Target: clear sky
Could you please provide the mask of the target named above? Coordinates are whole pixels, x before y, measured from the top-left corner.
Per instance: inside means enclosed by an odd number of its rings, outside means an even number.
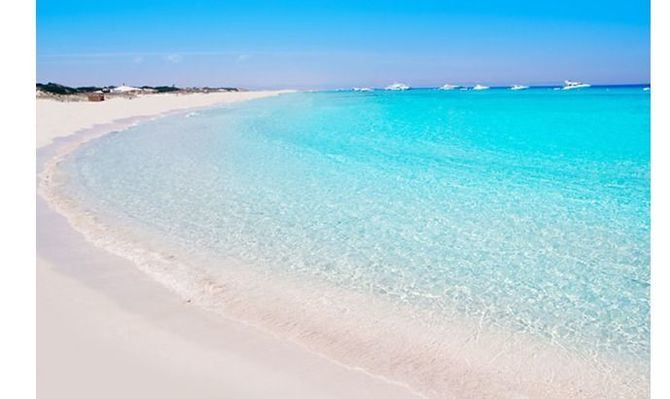
[[[181,0],[37,0],[37,80],[57,82],[69,85],[144,84],[235,86],[253,88],[331,88],[361,86],[384,86],[399,80],[413,86],[435,86],[447,83],[504,85],[516,83],[549,84],[568,79],[600,84],[649,82],[649,0],[643,0],[423,0],[405,1],[343,0],[335,1]]]

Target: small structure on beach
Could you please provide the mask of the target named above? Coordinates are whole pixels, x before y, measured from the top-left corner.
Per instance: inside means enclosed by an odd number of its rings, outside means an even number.
[[[142,89],[134,87],[128,86],[124,84],[125,85],[118,86],[111,89],[111,92],[116,93],[127,93],[140,92],[143,90]]]
[[[93,102],[100,102],[105,100],[105,98],[104,93],[100,92],[96,92],[94,93],[90,93],[87,95],[88,101]]]

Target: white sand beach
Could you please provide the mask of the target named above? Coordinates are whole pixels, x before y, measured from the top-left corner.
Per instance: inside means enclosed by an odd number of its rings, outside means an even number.
[[[511,331],[483,327],[475,320],[449,319],[448,323],[424,314],[417,318],[417,308],[390,308],[365,296],[320,286],[313,296],[277,276],[266,281],[254,274],[222,274],[225,287],[208,286],[224,308],[218,313],[203,311],[197,298],[186,300],[152,278],[160,278],[125,257],[127,251],[116,252],[105,244],[92,245],[90,231],[54,210],[62,207],[46,190],[37,200],[38,397],[43,398],[193,397],[292,398],[398,398],[425,397],[492,398],[554,397],[646,397],[647,380],[635,370],[620,376],[618,365],[598,361]],[[52,172],[53,160],[76,147],[79,143],[157,116],[209,106],[281,94],[277,91],[178,95],[147,95],[132,99],[116,98],[100,103],[37,100],[38,170]],[[320,302],[337,303],[339,312],[324,312]],[[110,241],[108,231],[102,230],[104,241]],[[49,181],[49,172],[39,177]],[[237,321],[245,320],[257,328]]]
[[[65,218],[50,208],[43,198],[37,197],[37,349],[37,386],[39,398],[239,398],[299,397],[310,398],[403,398],[420,397],[405,386],[342,365],[252,327],[208,313],[183,300],[138,270],[132,263],[88,243],[81,234],[72,229]],[[118,126],[114,121],[151,117],[165,113],[280,94],[279,91],[175,95],[147,95],[132,99],[116,98],[101,102],[63,102],[47,99],[37,99],[37,122],[38,174],[49,159],[67,144],[68,137],[81,130],[96,127],[98,135]]]
[[[68,136],[77,131],[117,120],[138,117],[156,116],[163,113],[248,100],[280,94],[286,91],[248,91],[246,92],[225,92],[182,94],[162,94],[144,95],[132,98],[120,97],[114,97],[102,102],[90,102],[56,101],[52,99],[42,98],[37,98],[37,147],[40,148],[52,142],[55,138]]]

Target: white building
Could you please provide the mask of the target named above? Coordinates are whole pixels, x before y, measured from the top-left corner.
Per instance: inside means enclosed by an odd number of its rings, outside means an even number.
[[[122,85],[111,89],[111,92],[116,93],[123,93],[138,92],[142,91],[142,89],[125,85],[125,84]]]

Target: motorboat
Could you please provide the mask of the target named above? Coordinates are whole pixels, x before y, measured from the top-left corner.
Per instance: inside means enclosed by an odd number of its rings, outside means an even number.
[[[407,85],[403,83],[393,83],[385,88],[385,90],[398,91],[402,91],[410,89],[411,88]]]
[[[489,87],[484,85],[478,84],[477,84],[471,89],[478,91],[485,90],[489,89]]]
[[[511,86],[510,90],[524,90],[529,88],[529,86],[514,84],[516,85]]]
[[[452,90],[460,88],[460,86],[458,85],[449,84],[445,84],[438,89],[443,90]]]
[[[588,84],[582,82],[566,80],[564,82],[563,90],[569,90],[582,88],[586,88],[591,86],[592,85]]]

